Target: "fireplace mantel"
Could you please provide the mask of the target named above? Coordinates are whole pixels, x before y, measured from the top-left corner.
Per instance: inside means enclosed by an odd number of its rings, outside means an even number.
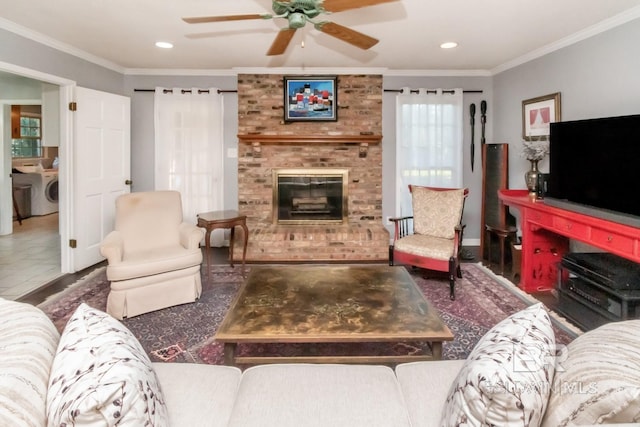
[[[294,144],[303,143],[307,144],[311,143],[316,144],[377,144],[381,143],[382,135],[294,135],[274,135],[252,134],[239,134],[238,138],[240,142],[251,144]]]

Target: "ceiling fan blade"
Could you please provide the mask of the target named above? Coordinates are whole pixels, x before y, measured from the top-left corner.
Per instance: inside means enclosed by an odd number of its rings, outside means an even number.
[[[372,6],[380,4],[392,2],[397,0],[325,0],[322,4],[324,9],[329,12],[337,12],[360,8],[363,7]]]
[[[186,22],[190,24],[203,23],[219,22],[228,21],[245,20],[258,19],[269,19],[273,16],[269,14],[244,14],[242,15],[213,16],[203,17],[193,17],[181,18]]]
[[[379,42],[379,40],[344,26],[331,22],[322,22],[315,25],[315,28],[327,34],[365,50],[370,48]]]
[[[283,54],[286,50],[296,31],[296,28],[285,28],[280,30],[267,53],[268,56],[271,56]]]

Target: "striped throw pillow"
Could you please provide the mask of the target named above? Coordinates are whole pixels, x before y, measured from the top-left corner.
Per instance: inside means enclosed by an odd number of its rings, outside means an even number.
[[[572,425],[624,423],[640,422],[640,319],[610,323],[588,332],[578,337],[566,347],[563,357],[559,358],[546,414],[543,423],[543,427],[559,427]]]
[[[31,305],[7,300],[0,298],[0,426],[16,426],[29,427],[46,425],[45,406],[49,375],[60,335],[51,321],[43,312]]]

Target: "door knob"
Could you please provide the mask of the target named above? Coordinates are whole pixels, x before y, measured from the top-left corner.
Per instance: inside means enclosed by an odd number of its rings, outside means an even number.
[[[132,185],[132,181],[130,180],[126,180],[125,183],[125,185],[131,186]]]

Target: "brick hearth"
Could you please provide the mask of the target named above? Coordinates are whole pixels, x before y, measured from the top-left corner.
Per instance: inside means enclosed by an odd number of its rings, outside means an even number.
[[[282,75],[240,75],[238,79],[239,119],[238,182],[239,211],[246,216],[249,230],[248,261],[382,261],[388,259],[389,233],[382,223],[382,149],[381,144],[382,98],[382,76],[338,76],[338,122],[315,122],[283,123],[283,94]],[[296,224],[274,225],[272,219],[272,172],[273,168],[343,168],[349,171],[348,194],[348,217],[343,224]],[[241,245],[236,244],[233,255],[238,259],[241,255]]]
[[[299,226],[277,226],[269,224],[254,223],[250,225],[250,242],[247,254],[247,260],[254,261],[379,261],[388,259],[389,233],[384,227],[373,225],[345,225],[315,226],[309,225]],[[234,254],[236,260],[241,258],[242,245],[237,245]]]

